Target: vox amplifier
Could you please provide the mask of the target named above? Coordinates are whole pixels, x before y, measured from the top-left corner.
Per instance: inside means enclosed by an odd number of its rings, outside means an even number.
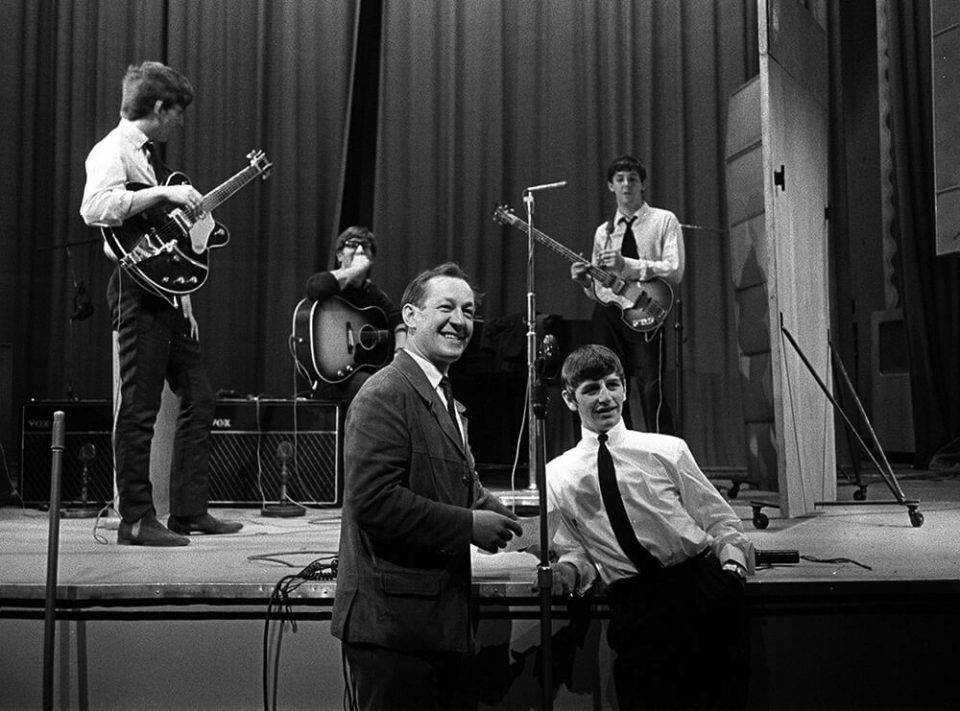
[[[210,500],[212,504],[255,506],[279,500],[283,477],[289,499],[307,505],[339,505],[342,497],[342,414],[338,403],[304,400],[251,398],[247,399],[223,399],[218,402],[213,426],[210,459]]]
[[[342,415],[339,403],[283,399],[227,399],[218,401],[211,435],[209,504],[256,507],[279,500],[282,482],[286,485],[287,497],[309,506],[339,506],[342,496]],[[52,458],[51,443],[53,413],[59,409],[65,412],[65,445],[62,459],[61,502],[80,501],[85,464],[87,468],[87,501],[94,504],[109,501],[113,496],[112,408],[109,400],[37,401],[22,404],[21,476],[20,491],[26,505],[49,503]],[[157,487],[167,482],[155,481]]]
[[[112,409],[109,400],[84,400],[80,401],[34,401],[21,404],[21,447],[20,492],[25,505],[49,504],[52,460],[52,433],[53,413],[59,410],[64,412],[64,446],[61,475],[61,503],[80,502],[82,489],[84,466],[87,471],[87,502],[91,504],[105,503],[113,497]]]

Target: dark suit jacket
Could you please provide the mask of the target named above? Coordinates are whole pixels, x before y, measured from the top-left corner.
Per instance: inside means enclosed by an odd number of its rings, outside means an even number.
[[[469,447],[465,447],[450,417],[419,365],[402,350],[391,364],[377,372],[364,385],[348,410],[344,438],[345,490],[336,591],[331,632],[341,640],[406,650],[467,651],[470,642],[469,605],[471,578],[470,545],[472,534],[472,507],[485,507],[491,498],[480,486]]]

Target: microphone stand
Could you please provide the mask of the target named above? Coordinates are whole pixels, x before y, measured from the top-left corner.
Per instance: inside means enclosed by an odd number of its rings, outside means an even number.
[[[553,708],[552,601],[553,573],[549,559],[549,533],[548,529],[545,472],[544,420],[546,409],[546,391],[540,380],[537,365],[536,311],[534,255],[535,246],[533,190],[527,189],[524,193],[524,202],[527,208],[528,240],[527,283],[527,359],[529,391],[528,445],[529,488],[538,492],[540,531],[540,560],[537,571],[540,608],[541,638],[541,709],[548,711]]]

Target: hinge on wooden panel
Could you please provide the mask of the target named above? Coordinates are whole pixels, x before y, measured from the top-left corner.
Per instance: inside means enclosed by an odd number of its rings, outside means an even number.
[[[780,187],[781,191],[785,191],[785,168],[783,164],[781,164],[779,170],[774,170],[774,185]]]

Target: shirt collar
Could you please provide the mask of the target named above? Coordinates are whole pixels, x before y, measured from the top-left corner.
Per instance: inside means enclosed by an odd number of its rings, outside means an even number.
[[[437,389],[441,380],[443,375],[433,363],[409,349],[405,349],[406,353],[418,364],[423,371],[433,389]]]
[[[641,218],[648,212],[649,206],[644,200],[639,208],[635,213],[629,214],[623,212],[618,208],[616,213],[614,222],[615,226],[619,226],[621,218],[631,219],[629,218],[634,217]]]
[[[606,433],[608,438],[608,446],[615,446],[625,438],[627,430],[622,418],[617,424]],[[594,449],[598,447],[598,434],[581,425],[581,442],[585,443],[589,448]]]
[[[125,118],[120,118],[119,129],[122,135],[134,145],[139,150],[143,150],[149,141],[148,136],[133,122]]]

